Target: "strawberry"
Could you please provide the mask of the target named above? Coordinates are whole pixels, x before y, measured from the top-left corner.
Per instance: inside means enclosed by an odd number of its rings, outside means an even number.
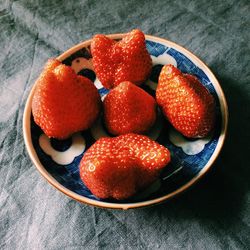
[[[138,85],[144,82],[148,77],[151,71],[152,67],[152,60],[146,48],[145,37],[142,31],[135,29],[129,33],[124,36],[122,40],[118,41],[118,42],[109,38],[104,35],[95,35],[91,43],[91,51],[93,58],[93,65],[97,76],[105,88],[109,89],[117,86],[120,82],[125,81],[130,81]]]
[[[199,81],[194,75],[184,74],[172,65],[165,65],[162,69],[159,77],[159,81],[156,92],[156,98],[157,102],[162,109],[166,117],[175,128],[177,130],[185,136],[191,138],[197,138],[206,136],[213,129],[215,120],[215,102],[213,96],[209,92]]]
[[[80,177],[93,194],[100,198],[112,198],[120,200],[125,199],[133,195],[138,191],[151,183],[158,178],[160,171],[170,162],[170,154],[168,149],[145,136],[131,133],[112,138],[102,138],[95,142],[85,153],[80,163]]]
[[[75,132],[88,129],[98,116],[100,109],[101,102],[99,94],[93,83],[88,79],[84,77],[76,75],[72,68],[62,64],[56,59],[49,60],[40,76],[37,80],[32,102],[32,111],[35,121],[42,129],[47,136],[59,139],[65,139]]]
[[[151,128],[154,123],[156,119],[156,102],[154,98],[142,89],[138,87],[129,81],[126,81],[121,83],[113,89],[108,93],[104,100],[104,118],[106,127],[111,134],[116,135],[126,134],[131,132],[136,133],[143,133],[147,131]]]

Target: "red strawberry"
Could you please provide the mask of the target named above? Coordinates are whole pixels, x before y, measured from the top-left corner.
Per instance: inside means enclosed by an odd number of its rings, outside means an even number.
[[[162,69],[159,77],[159,81],[156,92],[156,98],[157,102],[162,108],[165,115],[172,125],[182,134],[187,137],[193,138],[204,137],[213,129],[215,120],[215,102],[213,97],[203,85],[199,81],[196,77],[188,74],[182,74],[180,70],[171,65],[165,65]]]
[[[138,30],[132,30],[130,33],[126,34],[122,40],[117,42],[103,35],[96,35],[93,39],[91,45],[91,51],[93,58],[93,63],[94,69],[99,79],[105,88],[109,89],[117,86],[120,82],[125,81],[130,81],[138,85],[144,82],[148,77],[151,71],[152,67],[152,60],[146,48],[145,41],[145,37],[142,31]]]
[[[167,148],[153,141],[146,136],[133,134],[127,134],[112,138],[102,138],[97,141],[87,150],[82,159],[80,165],[80,177],[93,194],[100,198],[114,198],[119,200],[128,198],[133,195],[138,191],[151,183],[158,178],[160,171],[170,162],[170,154]]]
[[[116,87],[110,91],[104,100],[104,117],[106,126],[108,130],[111,134],[117,135],[124,134],[132,132],[137,133],[143,133],[147,131],[151,128],[154,123],[156,119],[156,102],[153,97],[146,92],[129,81],[126,81],[121,83]]]
[[[84,77],[76,75],[72,68],[62,64],[58,60],[52,59],[48,61],[48,62],[36,83],[36,86],[32,102],[32,111],[35,121],[42,129],[47,136],[61,139],[65,139],[75,132],[88,129],[98,116],[100,109],[101,100],[97,90],[93,83],[88,79]]]

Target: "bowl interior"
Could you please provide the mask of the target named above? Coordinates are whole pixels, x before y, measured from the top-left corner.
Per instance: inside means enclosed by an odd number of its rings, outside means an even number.
[[[162,173],[160,178],[150,186],[130,199],[125,201],[105,200],[100,200],[92,194],[80,179],[79,174],[79,163],[85,151],[99,138],[103,136],[109,136],[103,124],[100,118],[91,129],[75,134],[70,139],[63,141],[51,140],[44,135],[42,131],[34,122],[31,112],[31,103],[34,87],[31,92],[26,105],[24,117],[24,136],[26,145],[30,156],[36,166],[41,173],[48,181],[62,192],[79,201],[98,206],[113,208],[123,208],[123,209],[146,206],[161,202],[172,197],[186,189],[199,179],[211,166],[215,159],[218,155],[224,141],[227,124],[227,106],[224,95],[218,82],[207,66],[191,53],[178,45],[165,40],[150,36],[146,36],[146,45],[153,61],[153,69],[148,81],[141,87],[154,96],[158,78],[162,65],[170,63],[176,66],[183,72],[195,75],[214,97],[216,102],[216,125],[213,134],[203,139],[189,140],[180,135],[164,118],[159,109],[157,121],[154,127],[149,131],[148,136],[165,146],[171,151],[172,161]],[[73,68],[77,74],[83,75],[91,79],[96,86],[103,100],[109,91],[102,86],[95,74],[92,64],[92,57],[90,51],[90,41],[86,41],[74,47],[58,57],[63,63]],[[109,36],[114,39],[122,38],[122,34],[118,34]]]

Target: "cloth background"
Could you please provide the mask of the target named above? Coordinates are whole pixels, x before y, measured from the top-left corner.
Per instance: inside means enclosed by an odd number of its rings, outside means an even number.
[[[248,0],[209,1],[205,0],[198,1],[163,1],[159,0],[137,1],[64,1],[0,0],[0,157],[0,249],[116,249],[250,249],[250,198],[249,191],[250,107],[249,45],[250,35],[250,5]],[[212,70],[218,79],[225,93],[228,102],[230,115],[228,134],[224,148],[214,166],[207,176],[190,190],[177,198],[161,205],[143,209],[124,211],[101,209],[82,204],[70,199],[52,187],[41,176],[33,165],[26,151],[22,133],[22,120],[24,107],[29,91],[47,59],[58,55],[79,42],[90,38],[97,33],[117,33],[129,31],[134,28],[140,28],[146,33],[171,40],[190,50],[205,62]]]

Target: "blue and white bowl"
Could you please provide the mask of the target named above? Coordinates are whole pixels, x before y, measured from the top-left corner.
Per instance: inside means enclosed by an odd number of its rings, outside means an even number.
[[[185,138],[172,127],[168,123],[159,110],[157,122],[148,134],[148,136],[165,146],[171,151],[172,161],[162,173],[159,179],[153,184],[130,199],[125,201],[103,200],[96,197],[91,193],[81,180],[79,174],[79,163],[85,151],[99,138],[105,136],[109,136],[102,124],[101,120],[98,120],[91,129],[75,134],[69,139],[64,141],[50,140],[34,122],[31,111],[31,104],[34,91],[34,86],[29,96],[26,104],[23,121],[24,139],[29,154],[34,164],[42,175],[47,179],[49,183],[65,194],[78,201],[101,207],[124,209],[143,207],[159,203],[167,200],[179,194],[188,188],[201,178],[210,168],[219,154],[224,142],[227,128],[228,118],[228,113],[227,104],[222,90],[216,78],[206,65],[199,59],[190,52],[175,43],[155,37],[146,35],[146,42],[147,48],[152,58],[154,66],[149,80],[144,84],[143,88],[153,95],[157,85],[157,81],[162,65],[170,63],[179,68],[182,72],[186,72],[197,76],[202,83],[210,92],[214,97],[216,101],[216,125],[213,134],[203,139],[189,140]],[[90,48],[91,39],[75,46],[57,58],[64,63],[72,67],[76,73],[83,75],[91,79],[97,88],[103,100],[109,91],[103,87],[101,83],[97,78],[93,69]],[[113,39],[121,39],[125,34],[108,35]]]

